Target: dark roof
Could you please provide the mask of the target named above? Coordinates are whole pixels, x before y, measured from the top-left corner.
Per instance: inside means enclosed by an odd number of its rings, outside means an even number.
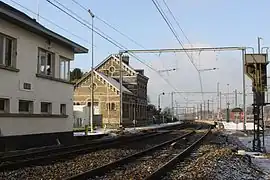
[[[35,19],[33,19],[24,13],[1,1],[0,2],[0,18],[2,18],[23,28],[53,41],[73,49],[74,53],[87,53],[88,49],[64,37],[54,32],[38,23]]]

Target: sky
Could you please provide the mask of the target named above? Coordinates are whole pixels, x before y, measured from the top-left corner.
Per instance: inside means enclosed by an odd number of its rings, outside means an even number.
[[[157,0],[173,24],[182,42],[185,47],[209,47],[232,46],[245,46],[257,48],[257,36],[262,37],[262,46],[269,46],[270,37],[269,14],[270,1],[264,0],[218,0],[165,0],[178,21],[182,29],[189,40],[188,42],[181,31],[170,16],[166,7],[162,0]],[[76,0],[85,8],[90,10],[99,18],[94,18],[94,26],[120,43],[129,49],[142,49],[142,47],[147,49],[160,48],[181,48],[180,44],[178,43],[159,13],[151,0],[138,0],[134,1],[128,0]],[[162,107],[170,106],[171,97],[169,93],[175,91],[201,91],[199,77],[197,72],[185,54],[186,53],[163,53],[159,54],[137,54],[141,59],[155,70],[159,70],[175,68],[178,70],[170,72],[159,74],[133,58],[130,59],[131,65],[135,68],[145,68],[145,75],[149,77],[148,92],[151,102],[156,105],[158,96],[162,92],[167,93],[161,98]],[[202,79],[203,91],[208,91],[215,92],[218,81],[220,85],[221,92],[231,92],[236,89],[242,93],[242,75],[241,52],[193,52],[192,56],[195,63],[199,69],[210,68],[218,68],[218,70],[205,72],[201,73]],[[49,3],[45,0],[4,0],[2,1],[24,12],[48,28],[90,49],[91,49],[91,30],[85,27]],[[94,59],[96,65],[112,53],[117,53],[121,50],[95,34],[94,37]],[[91,17],[87,11],[70,0],[56,0],[71,10],[86,21],[91,23]],[[178,93],[174,95],[174,102],[184,106],[188,103],[192,106],[200,102],[202,98],[200,94],[188,95]],[[79,67],[84,71],[88,71],[91,65],[91,51],[87,54],[75,56],[75,60],[72,64],[72,68]],[[139,46],[117,32],[107,26],[99,19],[104,20],[114,27],[134,40],[142,46]],[[212,94],[203,96],[203,100],[214,99],[214,105],[217,99],[216,94]],[[251,92],[250,81],[246,77],[247,85],[247,91]],[[227,97],[232,105],[235,103],[233,96]],[[240,94],[238,100],[239,106],[243,102]],[[222,105],[225,105],[226,97],[222,97]],[[247,96],[249,105],[251,102],[251,96]],[[50,0],[56,4],[55,0]],[[36,17],[38,12],[39,18]]]

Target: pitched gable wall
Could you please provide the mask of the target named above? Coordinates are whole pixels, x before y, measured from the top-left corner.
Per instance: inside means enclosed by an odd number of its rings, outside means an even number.
[[[96,71],[101,72],[106,75],[112,77],[119,77],[120,75],[119,71],[120,67],[120,62],[112,57],[110,57],[105,63],[98,68],[97,67]],[[133,76],[136,74],[132,72],[127,68],[126,69],[123,65],[122,67],[123,71],[123,76]]]
[[[125,95],[123,95],[123,122],[127,124],[131,124],[132,126],[132,121],[134,117],[134,109],[136,109],[136,119],[138,122],[138,124],[144,123],[144,121],[147,121],[146,111],[147,103],[147,88],[148,78],[135,72],[129,68],[128,68],[124,65],[122,66],[123,70],[123,85],[133,93],[135,97],[125,97]],[[95,70],[115,79],[115,80],[119,81],[120,71],[119,72],[120,66],[120,61],[111,56],[102,64],[98,66]],[[110,119],[111,118],[106,119],[104,115],[106,115],[106,112],[103,116],[104,121],[109,121]]]
[[[118,94],[116,89],[102,79],[101,79],[96,76],[94,76],[94,83],[96,84],[96,88],[94,90],[94,102],[98,103],[98,105],[100,110],[100,114],[102,114],[103,124],[107,122],[109,118],[111,123],[119,124],[119,115],[120,99],[119,94]],[[80,102],[82,104],[85,102],[91,102],[91,89],[89,88],[91,83],[91,79],[90,81],[91,76],[90,76],[84,80],[76,89],[75,87],[74,96],[74,103]],[[115,110],[112,110],[108,109],[108,103],[114,103],[115,105]]]

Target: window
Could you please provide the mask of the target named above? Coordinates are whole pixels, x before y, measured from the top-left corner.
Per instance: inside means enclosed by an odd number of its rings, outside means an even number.
[[[22,113],[33,113],[33,102],[32,101],[20,100],[19,101],[19,112]]]
[[[107,70],[105,70],[103,71],[106,76],[110,75],[109,74],[109,71]]]
[[[106,103],[106,108],[107,110],[111,110],[111,103]]]
[[[23,85],[23,89],[30,90],[31,90],[31,84],[29,83],[24,83]]]
[[[111,103],[111,108],[112,110],[116,110],[116,106],[115,103]]]
[[[52,104],[48,102],[41,102],[41,113],[50,114],[52,113]]]
[[[69,81],[70,79],[70,60],[61,56],[60,57],[60,67],[59,65],[60,69],[59,71],[60,73],[60,79],[63,79]]]
[[[62,115],[66,115],[66,104],[60,104],[60,114]]]
[[[115,69],[112,65],[109,69],[109,70],[112,74],[115,70]]]
[[[9,99],[0,98],[0,113],[5,113],[9,112]]]
[[[38,58],[39,56],[38,63],[38,73],[41,74],[49,76],[54,76],[54,71],[55,71],[54,67],[55,61],[55,57],[54,53],[52,53],[43,49],[39,48],[38,54],[39,52]]]
[[[98,87],[97,86],[94,82],[93,84],[93,88],[94,90]],[[91,84],[90,87],[91,89]]]
[[[16,51],[16,40],[13,38],[6,36],[2,34],[0,34],[0,64],[10,67],[15,67]]]
[[[111,110],[115,111],[116,110],[116,106],[115,103],[108,103],[107,102],[106,107],[107,110]]]

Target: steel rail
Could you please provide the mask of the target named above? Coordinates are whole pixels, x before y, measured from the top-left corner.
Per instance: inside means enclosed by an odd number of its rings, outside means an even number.
[[[117,138],[112,139],[100,140],[94,140],[90,143],[73,145],[69,146],[59,147],[50,149],[40,150],[32,152],[29,152],[21,154],[17,154],[6,156],[0,157],[0,171],[11,170],[19,168],[26,166],[38,164],[43,163],[48,163],[54,160],[70,157],[72,155],[77,155],[87,153],[106,148],[121,144],[128,143],[143,139],[147,139],[156,136],[162,135],[171,132],[170,130],[162,132],[152,132],[144,134],[134,135],[128,135]],[[163,130],[179,128],[185,128],[186,124],[177,124],[177,125],[161,127],[154,130]]]
[[[62,152],[58,152],[45,156],[35,157],[30,159],[26,159],[12,162],[8,162],[4,164],[0,165],[0,172],[2,171],[18,169],[18,168],[25,167],[42,163],[43,164],[49,163],[55,160],[66,159],[76,155],[84,154],[111,147],[115,147],[114,146],[132,142],[139,140],[146,139],[156,136],[162,135],[170,132],[172,131],[166,131],[162,132],[147,134],[145,136],[141,136],[135,137],[130,140],[110,142],[105,144],[99,144],[95,146],[87,147],[79,149],[73,149],[69,151],[69,150]]]
[[[191,132],[185,134],[181,136],[175,138],[154,146],[147,149],[133,154],[120,159],[110,163],[104,165],[81,173],[70,177],[66,178],[66,180],[74,180],[85,179],[93,177],[104,174],[105,173],[109,170],[113,168],[126,163],[133,160],[134,159],[142,156],[145,154],[150,152],[167,145],[171,143],[179,140],[190,135],[195,133],[195,131],[191,131]]]
[[[190,154],[194,148],[202,142],[206,136],[210,133],[212,128],[208,128],[210,129],[201,137],[191,145],[184,150],[178,154],[176,156],[166,163],[151,174],[144,179],[146,180],[150,180],[161,179],[161,177],[165,175],[168,171],[170,171],[173,166],[180,160],[184,160]]]

